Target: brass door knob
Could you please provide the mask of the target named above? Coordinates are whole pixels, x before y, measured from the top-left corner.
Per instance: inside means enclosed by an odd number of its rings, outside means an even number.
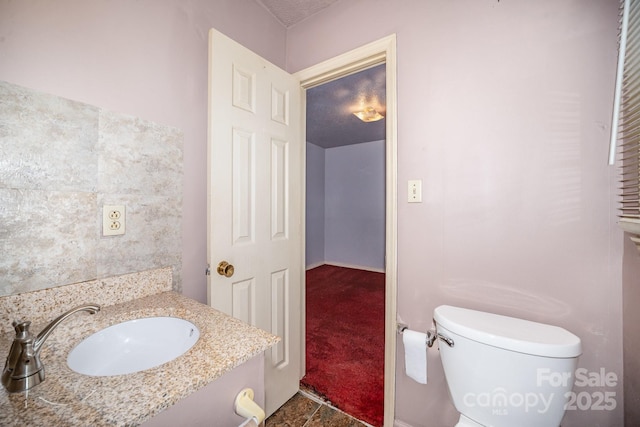
[[[231,277],[234,273],[234,266],[226,261],[222,261],[218,264],[217,268],[217,272],[221,275],[227,277]]]

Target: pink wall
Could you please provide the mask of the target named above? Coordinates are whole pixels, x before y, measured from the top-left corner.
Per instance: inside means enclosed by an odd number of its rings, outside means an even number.
[[[208,30],[213,26],[278,65],[285,67],[285,30],[270,14],[252,0],[137,0],[98,0],[94,1],[72,0],[43,1],[39,0],[0,0],[0,79],[12,83],[179,128],[184,132],[183,262],[183,294],[206,303],[206,186]]]
[[[394,32],[398,37],[399,162],[399,285],[399,315],[415,329],[427,329],[434,306],[445,303],[487,310],[565,326],[583,339],[585,351],[579,365],[593,371],[603,368],[622,376],[622,234],[615,226],[614,170],[606,166],[607,142],[615,67],[617,2],[609,0],[462,0],[445,2],[433,0],[343,0],[287,32],[253,0],[136,0],[56,0],[0,0],[0,79],[183,129],[185,174],[183,233],[183,293],[203,302],[206,298],[206,170],[207,30],[215,27],[278,65],[296,71]],[[437,351],[430,351],[430,384],[418,385],[398,372],[396,418],[414,426],[453,425],[454,413],[447,396]],[[570,411],[562,427],[591,425],[622,426],[622,386],[617,386],[617,408],[613,411]],[[423,204],[403,204],[407,179],[423,179]]]
[[[578,365],[596,373],[601,367],[621,378],[616,387],[576,388],[576,392],[616,392],[616,408],[610,411],[578,410],[568,412],[562,426],[622,426],[622,234],[615,224],[614,169],[606,165],[616,58],[617,2],[608,0],[477,1],[404,0],[397,2],[378,0],[344,0],[287,31],[287,67],[292,73],[391,33],[397,33],[398,77],[398,263],[398,313],[413,329],[428,329],[435,306],[442,304],[459,305],[559,325],[582,337],[584,352]],[[419,385],[404,376],[402,358],[398,362],[396,419],[413,426],[454,425],[455,417],[446,391],[438,352],[430,351],[430,384]],[[406,182],[410,179],[423,179],[423,204],[406,204]]]

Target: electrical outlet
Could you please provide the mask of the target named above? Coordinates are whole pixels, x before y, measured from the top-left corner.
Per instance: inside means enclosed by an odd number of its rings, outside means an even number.
[[[102,224],[102,232],[103,236],[121,235],[125,234],[125,205],[103,205]]]
[[[110,209],[108,212],[108,218],[111,220],[116,221],[120,219],[122,215],[121,211],[117,209]]]

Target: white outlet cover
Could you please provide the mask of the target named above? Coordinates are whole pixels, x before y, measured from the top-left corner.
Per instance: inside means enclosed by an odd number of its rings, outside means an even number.
[[[121,235],[125,234],[126,228],[126,214],[124,205],[103,205],[102,216],[102,236],[108,236]]]

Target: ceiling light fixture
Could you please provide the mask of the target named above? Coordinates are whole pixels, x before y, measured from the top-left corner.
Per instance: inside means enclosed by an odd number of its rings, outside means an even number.
[[[380,120],[384,118],[384,116],[376,111],[373,107],[367,107],[363,110],[352,113],[364,122],[374,122]]]

